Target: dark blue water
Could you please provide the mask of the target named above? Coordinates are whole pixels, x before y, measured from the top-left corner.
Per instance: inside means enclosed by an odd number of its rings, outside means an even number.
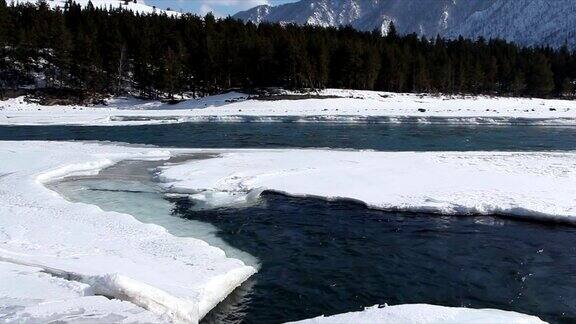
[[[319,123],[185,123],[179,124],[114,127],[58,126],[0,126],[0,140],[102,140],[176,147],[212,148],[326,147],[402,151],[419,151],[514,150],[576,150],[576,127],[489,126],[464,126],[408,124],[393,125],[387,124],[341,124]]]
[[[275,194],[265,194],[261,205],[242,209],[223,209],[208,211],[193,211],[186,200],[178,201],[175,213],[180,216],[213,224],[220,229],[220,236],[230,244],[259,258],[263,265],[249,284],[248,294],[239,303],[233,298],[210,313],[204,323],[278,323],[329,314],[360,310],[365,306],[377,304],[425,303],[482,308],[495,308],[533,314],[552,322],[576,322],[576,245],[576,228],[569,226],[518,221],[492,217],[445,217],[415,213],[395,213],[372,210],[349,202],[330,202],[314,199],[293,198]]]

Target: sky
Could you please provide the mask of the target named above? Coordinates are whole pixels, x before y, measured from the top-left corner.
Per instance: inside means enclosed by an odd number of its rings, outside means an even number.
[[[273,5],[278,5],[290,2],[295,2],[298,0],[145,0],[145,3],[149,5],[155,5],[156,7],[164,9],[169,8],[176,11],[191,12],[203,15],[209,12],[213,12],[216,17],[224,17],[228,15],[232,15],[240,11],[249,9],[255,6],[265,4]]]

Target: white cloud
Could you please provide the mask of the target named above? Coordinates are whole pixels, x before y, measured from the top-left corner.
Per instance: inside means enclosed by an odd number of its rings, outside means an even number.
[[[220,16],[217,13],[210,5],[206,4],[201,4],[199,9],[198,12],[201,16],[203,16],[211,12],[216,16]]]
[[[194,12],[200,15],[204,15],[211,11],[216,17],[222,17],[229,14],[232,15],[238,12],[252,8],[259,5],[269,5],[274,4],[276,0],[176,0],[186,10]],[[159,2],[164,0],[155,0]]]
[[[204,6],[208,7],[213,8],[220,6],[227,6],[232,7],[231,9],[239,11],[240,10],[245,10],[260,5],[269,4],[269,0],[198,0],[200,7],[204,7]]]

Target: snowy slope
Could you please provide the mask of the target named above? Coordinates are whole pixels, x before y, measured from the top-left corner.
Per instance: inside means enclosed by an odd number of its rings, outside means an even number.
[[[282,100],[263,100],[249,99],[248,95],[234,92],[205,98],[187,100],[175,105],[164,104],[158,101],[144,101],[131,98],[121,98],[110,100],[107,106],[95,107],[67,106],[44,106],[25,102],[23,98],[18,98],[0,101],[0,125],[61,125],[65,124],[86,125],[126,125],[210,121],[224,122],[289,120],[295,122],[339,122],[418,123],[491,124],[506,125],[510,124],[549,125],[576,125],[576,101],[548,99],[510,98],[478,96],[477,97],[441,96],[350,90],[327,89],[316,93],[319,98]]]
[[[490,309],[471,309],[460,307],[446,307],[422,304],[408,304],[402,305],[380,307],[376,306],[367,308],[363,311],[359,312],[354,312],[325,317],[323,316],[293,323],[304,324],[323,324],[373,323],[386,324],[455,324],[459,323],[478,324],[490,323],[491,324],[541,324],[546,322],[541,321],[538,317],[526,315],[513,312]]]
[[[220,158],[190,162],[165,168],[160,175],[170,190],[182,193],[192,193],[191,198],[204,205],[216,207],[251,202],[264,190],[271,190],[295,196],[311,196],[329,199],[341,198],[363,202],[371,207],[386,210],[397,210],[457,215],[484,214],[491,215],[495,214],[548,221],[555,220],[576,223],[576,152],[564,153],[456,152],[394,152],[307,150],[259,150],[255,151],[235,151],[223,154]]]
[[[302,0],[297,2],[274,7],[270,6],[261,6],[245,11],[237,13],[234,17],[247,21],[260,22],[265,21],[330,26],[351,25],[359,30],[370,31],[376,29],[385,32],[390,21],[394,22],[400,33],[414,33],[430,37],[441,35],[449,37],[457,37],[461,35],[472,38],[482,36],[486,38],[497,37],[527,45],[538,45],[547,44],[560,47],[566,40],[571,47],[576,47],[576,3],[572,0],[401,0]]]
[[[262,21],[269,21],[287,23],[309,24],[323,26],[353,25],[365,29],[371,30],[374,28],[380,28],[384,22],[389,22],[388,18],[381,20],[379,24],[372,21],[363,19],[366,15],[378,9],[378,0],[372,0],[363,1],[349,0],[343,1],[337,0],[314,0],[310,1],[302,1],[273,7],[268,5],[261,5],[250,10],[238,13],[234,17],[248,21],[249,20],[258,23]]]
[[[159,13],[157,14],[165,13],[171,15],[180,15],[179,12],[164,10],[162,10],[166,8],[155,8],[146,4],[144,0],[137,0],[135,4],[132,0],[127,3],[123,0],[73,0],[79,4],[83,7],[87,6],[88,2],[91,1],[94,6],[100,8],[104,8],[109,9],[110,7],[115,8],[120,7],[124,9],[143,14]],[[63,8],[67,0],[48,0],[47,3],[51,8]],[[27,3],[36,4],[38,0],[9,0],[8,3],[12,2],[15,3]]]
[[[475,12],[465,22],[447,30],[446,35],[450,37],[456,37],[460,35],[474,38],[481,36],[488,38],[500,37],[520,44],[537,45],[549,44],[555,46],[562,46],[566,41],[571,48],[576,48],[576,2],[572,0],[519,0],[511,1],[499,0],[486,9]]]
[[[5,317],[18,324],[28,318],[32,322],[45,322],[67,316],[68,321],[90,321],[92,315],[103,318],[102,323],[111,323],[114,316],[129,317],[127,322],[156,320],[195,323],[234,289],[255,272],[255,269],[235,259],[227,258],[224,252],[200,240],[173,236],[160,226],[140,223],[131,215],[103,211],[96,206],[69,202],[45,187],[42,183],[70,175],[91,174],[106,166],[123,159],[163,160],[169,157],[172,152],[153,148],[134,148],[110,145],[48,142],[0,142],[0,257],[0,319]]]

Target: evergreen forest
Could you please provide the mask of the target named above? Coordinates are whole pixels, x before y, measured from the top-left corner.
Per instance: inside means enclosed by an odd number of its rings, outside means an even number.
[[[560,48],[540,47],[534,48],[522,47],[500,39],[424,39],[415,34],[399,35],[393,25],[385,37],[378,32],[360,32],[349,27],[331,28],[263,23],[259,24],[247,23],[229,17],[218,19],[210,14],[203,17],[195,15],[139,14],[117,8],[97,8],[90,4],[84,8],[69,0],[61,10],[51,10],[46,2],[39,0],[37,4],[17,5],[0,0],[0,94],[20,89],[42,88],[98,94],[131,94],[148,98],[176,98],[183,95],[203,95],[216,93],[235,88],[250,89],[277,87],[296,89],[347,88],[401,92],[503,95],[546,97],[574,97],[576,86],[576,53],[565,46]]]

